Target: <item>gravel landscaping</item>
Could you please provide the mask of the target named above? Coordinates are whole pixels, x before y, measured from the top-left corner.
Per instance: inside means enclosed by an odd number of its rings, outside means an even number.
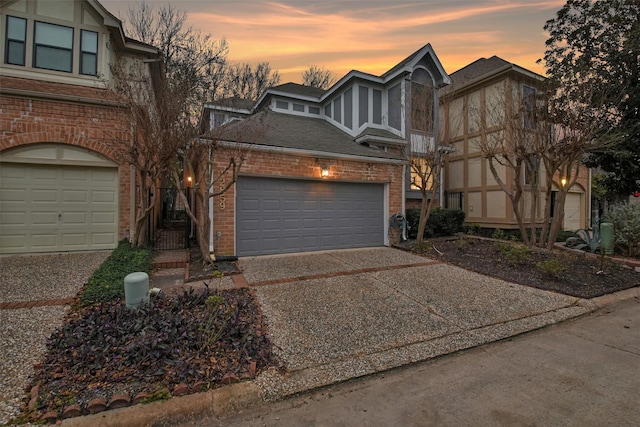
[[[0,374],[0,424],[4,424],[19,412],[21,402],[34,374],[33,364],[41,361],[46,351],[46,340],[55,328],[62,326],[68,307],[60,306],[0,310]],[[0,257],[0,303],[75,297],[93,272],[108,256],[109,252],[64,254],[33,256]]]

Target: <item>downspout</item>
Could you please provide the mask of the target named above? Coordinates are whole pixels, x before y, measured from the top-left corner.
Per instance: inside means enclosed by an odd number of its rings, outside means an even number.
[[[440,208],[444,208],[445,206],[443,205],[444,197],[444,164],[441,168],[440,173],[440,182],[439,195],[440,199],[439,202]]]
[[[590,168],[589,167],[588,172],[587,195],[586,193],[588,208],[588,215],[587,217],[588,221],[587,225],[588,224],[586,228],[590,228],[593,226],[592,221],[592,169]]]
[[[214,208],[213,197],[208,197],[209,211],[210,222],[209,239],[209,253],[215,253],[214,240]],[[213,182],[213,177],[214,172],[213,167],[213,163],[211,160],[211,146],[208,149],[208,154],[209,172],[208,176],[210,177],[211,182]],[[209,194],[213,193],[214,187],[212,183],[210,188],[208,190]]]

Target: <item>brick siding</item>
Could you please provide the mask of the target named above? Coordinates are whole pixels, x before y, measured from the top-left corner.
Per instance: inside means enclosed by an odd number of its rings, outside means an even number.
[[[121,239],[130,237],[130,184],[131,180],[129,164],[127,160],[127,147],[131,140],[130,127],[130,120],[126,110],[113,104],[107,90],[8,77],[1,77],[0,86],[3,91],[10,89],[25,91],[25,96],[5,92],[0,98],[0,151],[30,144],[45,143],[54,143],[72,145],[86,148],[98,153],[118,164],[119,180],[119,235]],[[56,95],[64,96],[65,100],[48,99]],[[36,94],[32,98],[27,94]],[[74,102],[73,96],[79,101]],[[38,96],[37,93],[47,94]]]
[[[389,210],[387,219],[395,213],[401,211],[403,194],[402,189],[402,166],[389,164],[369,163],[362,161],[326,159],[319,160],[313,157],[304,157],[292,155],[259,151],[247,151],[242,154],[245,159],[240,171],[240,175],[259,175],[267,177],[279,177],[297,179],[320,179],[328,181],[373,182],[389,184]],[[235,187],[232,186],[225,194],[214,198],[214,234],[221,231],[220,247],[215,249],[218,255],[233,255],[235,238]],[[231,152],[217,149],[214,167],[220,170],[226,166]],[[328,164],[330,173],[329,177],[321,178],[321,164]],[[225,179],[231,179],[230,175]]]

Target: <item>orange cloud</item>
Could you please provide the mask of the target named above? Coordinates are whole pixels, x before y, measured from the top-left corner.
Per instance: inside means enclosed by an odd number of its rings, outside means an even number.
[[[543,55],[546,36],[542,31],[544,24],[566,0],[477,0],[466,2],[426,2],[406,1],[384,2],[304,2],[285,0],[271,2],[246,0],[242,2],[222,1],[208,2],[187,0],[179,3],[177,7],[188,11],[188,24],[217,38],[226,37],[230,47],[229,60],[233,62],[256,62],[267,61],[282,74],[284,81],[300,81],[302,72],[310,65],[322,65],[340,77],[353,68],[376,75],[383,73],[424,44],[431,43],[447,71],[452,72],[481,57],[496,55],[536,72],[542,72],[541,67],[534,62]],[[102,1],[107,6],[114,1]]]

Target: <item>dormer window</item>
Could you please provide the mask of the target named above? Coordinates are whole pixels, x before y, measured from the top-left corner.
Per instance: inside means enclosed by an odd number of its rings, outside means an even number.
[[[68,72],[72,72],[73,44],[73,28],[64,26],[35,21],[35,28],[34,59],[34,67],[58,71]]]
[[[5,63],[15,65],[25,66],[26,39],[26,32],[27,20],[25,19],[11,16],[7,16],[5,55]]]

